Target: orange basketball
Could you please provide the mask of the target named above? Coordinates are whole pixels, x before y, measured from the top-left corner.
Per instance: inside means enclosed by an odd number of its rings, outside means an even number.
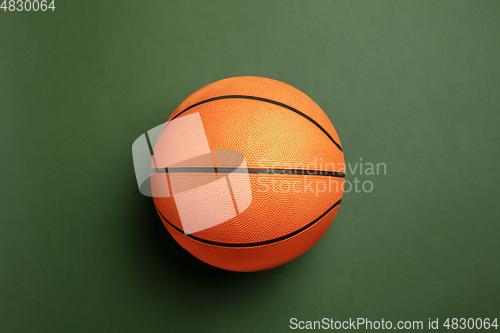
[[[305,94],[291,86],[275,80],[258,77],[235,77],[214,82],[193,93],[176,108],[162,129],[154,146],[152,168],[162,171],[151,175],[151,187],[156,208],[166,228],[182,247],[204,262],[227,270],[238,271],[256,271],[268,269],[284,264],[303,254],[319,240],[331,224],[339,208],[343,193],[345,164],[339,138],[331,122],[319,106]]]

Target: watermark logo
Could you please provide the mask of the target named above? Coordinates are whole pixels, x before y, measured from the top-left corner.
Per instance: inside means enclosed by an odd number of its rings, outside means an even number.
[[[235,217],[247,209],[252,201],[252,193],[309,193],[317,197],[334,194],[340,199],[344,193],[373,193],[374,184],[370,177],[387,174],[386,163],[365,163],[362,158],[355,163],[326,163],[321,157],[307,163],[281,163],[277,165],[266,159],[259,160],[256,166],[248,167],[244,156],[241,152],[232,150],[211,150],[200,115],[196,112],[172,120],[150,130],[136,139],[132,146],[134,166],[139,190],[143,195],[158,198],[173,198],[185,234],[191,234],[218,225]],[[250,174],[253,178],[251,184]]]
[[[374,176],[386,175],[387,171],[387,167],[386,163],[381,163],[363,162],[363,158],[360,158],[359,161],[352,163],[347,163],[345,166],[346,172],[354,179],[346,179],[344,189],[344,193],[371,193],[374,189],[374,184],[372,180]]]
[[[135,171],[139,189],[143,195],[159,198],[164,197],[173,197],[182,225],[185,234],[189,234],[209,228],[222,223],[234,217],[248,208],[252,200],[250,180],[245,159],[241,152],[229,150],[211,150],[207,139],[199,113],[193,113],[176,119],[154,128],[139,137],[132,146]]]
[[[285,163],[279,168],[276,166],[269,166],[269,160],[263,159],[257,162],[262,170],[261,175],[257,180],[257,185],[256,191],[262,193],[272,192],[275,193],[311,193],[317,197],[325,193],[371,193],[374,189],[374,184],[370,177],[381,175],[386,175],[387,168],[385,163],[365,163],[361,157],[359,162],[351,163],[335,163],[331,162],[327,163],[323,162],[322,157],[310,163]],[[294,175],[293,180],[289,177],[267,177],[270,175],[279,175]],[[347,173],[350,179],[345,179]]]

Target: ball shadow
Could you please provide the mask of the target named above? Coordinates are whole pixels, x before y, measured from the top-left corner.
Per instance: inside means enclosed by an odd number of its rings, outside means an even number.
[[[130,198],[130,217],[132,231],[134,254],[130,253],[141,263],[141,272],[147,274],[150,283],[157,286],[153,288],[170,288],[174,285],[180,285],[194,290],[203,293],[208,289],[216,289],[220,291],[219,295],[230,294],[236,291],[240,293],[251,293],[263,285],[272,285],[272,281],[284,274],[296,265],[291,263],[265,271],[246,273],[229,271],[212,266],[198,259],[180,246],[170,234],[161,221],[157,213],[152,199],[135,193]]]

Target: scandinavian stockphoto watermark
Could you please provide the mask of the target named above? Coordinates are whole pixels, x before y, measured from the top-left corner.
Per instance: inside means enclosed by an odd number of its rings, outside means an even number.
[[[375,185],[373,181],[375,177],[387,174],[387,167],[386,163],[374,162],[364,162],[362,157],[357,162],[349,163],[326,163],[320,158],[310,163],[286,163],[270,165],[270,161],[266,159],[259,160],[260,177],[258,177],[256,191],[260,193],[266,193],[270,192],[277,193],[312,193],[317,197],[326,193],[373,193]],[[276,175],[276,177],[269,177],[269,175]]]
[[[140,192],[144,195],[157,198],[173,198],[185,235],[210,228],[233,218],[247,209],[252,201],[252,195],[250,179],[245,157],[241,152],[232,150],[219,150],[211,148],[208,141],[200,114],[196,112],[168,122],[164,125],[157,126],[141,136],[133,143],[132,150],[137,182]]]
[[[344,193],[373,193],[375,184],[370,177],[387,174],[386,163],[363,162],[362,158],[354,163],[328,163],[319,157],[308,163],[279,163],[266,159],[259,159],[256,165],[252,158],[247,166],[247,159],[243,152],[229,149],[216,149],[210,145],[200,113],[196,112],[172,120],[151,129],[137,138],[132,145],[132,153],[138,188],[143,195],[156,198],[171,198],[170,203],[174,204],[186,235],[215,226],[231,219],[245,211],[251,204],[256,193],[276,194],[292,193],[310,195],[323,198],[332,194],[340,196]]]
[[[331,318],[324,318],[320,320],[300,320],[296,318],[291,318],[289,322],[289,328],[293,330],[340,330],[344,331],[349,330],[407,330],[416,331],[425,329],[430,330],[465,330],[498,329],[498,318],[428,318],[428,320],[406,320],[394,321],[382,319],[376,320],[358,317],[359,318],[348,318],[348,320],[338,320]]]

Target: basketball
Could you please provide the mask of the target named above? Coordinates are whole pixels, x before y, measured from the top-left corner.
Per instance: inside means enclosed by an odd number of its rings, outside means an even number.
[[[305,253],[322,237],[336,216],[342,199],[345,176],[344,154],[336,130],[323,110],[308,95],[287,84],[263,77],[235,77],[214,82],[194,92],[176,108],[162,128],[154,145],[151,166],[150,186],[156,209],[167,230],[179,244],[197,258],[211,265],[227,270],[244,272],[266,270],[286,263]]]

